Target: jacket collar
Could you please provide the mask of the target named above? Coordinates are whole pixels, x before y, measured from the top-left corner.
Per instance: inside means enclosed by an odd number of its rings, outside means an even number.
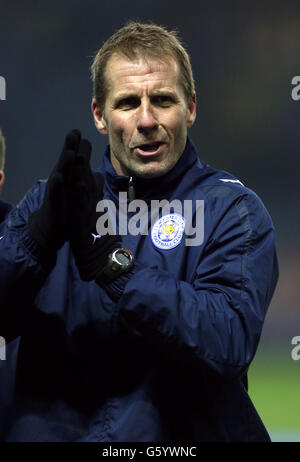
[[[187,139],[186,145],[183,153],[174,167],[164,175],[157,178],[151,178],[133,177],[133,182],[135,190],[135,195],[137,199],[149,200],[161,197],[168,198],[172,191],[178,184],[178,183],[190,168],[199,161],[197,151],[188,137]],[[116,173],[110,161],[110,147],[107,146],[103,159],[103,169],[107,187],[111,195],[117,199],[120,191],[128,191],[129,181],[129,176],[121,176]]]

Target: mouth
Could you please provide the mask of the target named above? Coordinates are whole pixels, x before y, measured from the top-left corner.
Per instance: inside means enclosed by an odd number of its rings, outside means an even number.
[[[157,155],[160,154],[165,144],[166,143],[160,142],[150,142],[148,143],[139,145],[134,148],[134,152],[135,152],[140,156],[144,157]]]

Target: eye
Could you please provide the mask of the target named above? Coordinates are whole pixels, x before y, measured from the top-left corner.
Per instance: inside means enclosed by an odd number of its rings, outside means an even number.
[[[139,106],[140,102],[139,98],[135,97],[127,97],[129,98],[124,98],[120,100],[116,103],[116,108],[124,110],[129,110],[135,108]]]
[[[153,103],[163,107],[167,107],[171,106],[174,102],[174,100],[171,96],[167,95],[157,95],[152,98],[152,101]]]

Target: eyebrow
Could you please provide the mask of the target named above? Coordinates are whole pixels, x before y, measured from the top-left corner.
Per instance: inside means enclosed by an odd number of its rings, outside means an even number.
[[[120,93],[116,95],[113,101],[114,106],[121,102],[122,100],[132,98],[140,98],[139,94],[133,90],[129,90]],[[173,98],[174,98],[174,100],[178,101],[178,97],[175,91],[170,89],[164,88],[166,89],[160,88],[159,89],[151,91],[150,95],[148,96],[151,98],[162,95],[169,96]]]
[[[138,98],[140,97],[138,93],[133,90],[129,90],[120,93],[115,96],[114,101],[115,102],[121,101],[122,99],[133,98]],[[167,89],[156,89],[152,91],[151,92],[149,96],[150,96],[150,98],[154,96],[164,95],[171,96],[175,98],[177,98],[176,92],[174,92],[174,90],[169,89],[165,88]]]

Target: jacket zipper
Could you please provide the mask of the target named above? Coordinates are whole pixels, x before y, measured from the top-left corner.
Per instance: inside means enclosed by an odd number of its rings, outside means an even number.
[[[133,178],[131,175],[129,179],[128,193],[128,197],[129,203],[135,200],[135,190],[133,182]]]

